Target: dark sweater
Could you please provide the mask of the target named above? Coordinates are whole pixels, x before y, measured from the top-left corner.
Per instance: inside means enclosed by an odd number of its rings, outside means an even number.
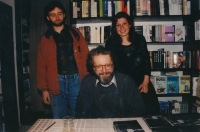
[[[96,77],[89,74],[83,79],[81,87],[79,94],[77,98],[76,111],[76,117],[79,118],[113,118],[132,117],[143,116],[144,112],[144,105],[140,94],[135,83],[129,76],[125,76],[124,74],[116,73],[115,74],[117,85],[117,87],[113,84],[108,87],[104,87],[99,83],[98,82],[96,86]]]

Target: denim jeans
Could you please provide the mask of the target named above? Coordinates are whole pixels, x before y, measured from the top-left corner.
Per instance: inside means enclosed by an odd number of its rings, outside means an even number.
[[[68,75],[58,75],[60,90],[60,94],[58,95],[50,95],[51,102],[51,106],[54,120],[55,119],[60,119],[66,116],[68,116],[68,107],[69,105],[71,116],[75,117],[75,111],[77,95],[78,95],[80,88],[80,78],[79,74],[70,74]]]

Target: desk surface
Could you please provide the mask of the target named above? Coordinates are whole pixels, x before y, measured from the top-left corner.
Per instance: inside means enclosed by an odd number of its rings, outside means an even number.
[[[142,127],[145,132],[151,132],[151,131],[145,122],[142,118],[111,118],[107,119],[74,119],[75,132],[114,132],[113,123],[113,121],[133,120],[137,120]],[[46,132],[62,132],[63,128],[63,120],[61,119],[38,119],[28,131],[29,132],[42,132],[49,126],[54,122],[56,122],[53,126],[49,128]]]

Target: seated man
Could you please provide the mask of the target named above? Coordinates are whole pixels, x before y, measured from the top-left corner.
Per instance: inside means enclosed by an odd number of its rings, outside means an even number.
[[[90,74],[86,75],[83,80],[81,86],[77,99],[76,108],[76,118],[113,118],[130,117],[143,116],[144,112],[144,105],[139,91],[134,81],[130,77],[123,74],[118,73],[114,72],[113,56],[110,50],[109,50],[101,46],[90,51],[87,58],[87,68]]]

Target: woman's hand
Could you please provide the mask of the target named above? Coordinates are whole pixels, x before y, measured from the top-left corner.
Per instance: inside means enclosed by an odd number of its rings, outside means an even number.
[[[148,75],[144,75],[144,79],[142,83],[139,87],[140,88],[138,88],[140,92],[148,93],[148,89],[149,77]]]
[[[148,93],[148,83],[144,82],[138,87],[140,88],[138,88],[140,92]]]

